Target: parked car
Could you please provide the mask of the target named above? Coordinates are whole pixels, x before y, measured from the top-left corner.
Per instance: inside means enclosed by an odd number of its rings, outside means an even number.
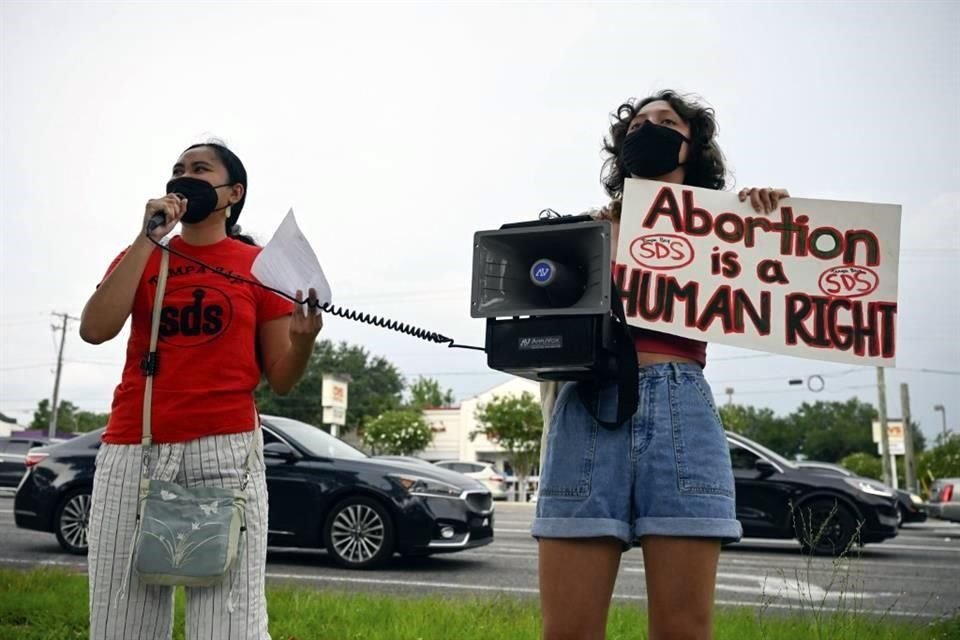
[[[26,457],[30,449],[47,444],[48,440],[44,438],[28,438],[12,436],[0,438],[0,488],[16,488],[24,474]]]
[[[767,448],[738,434],[727,433],[736,486],[736,513],[747,537],[797,539],[805,552],[830,555],[839,555],[851,550],[854,545],[879,542],[898,535],[896,500],[891,489],[874,480],[823,473],[799,466]]]
[[[960,478],[941,478],[934,481],[931,486],[931,499],[928,505],[930,515],[947,521],[960,522]]]
[[[481,461],[440,461],[433,463],[439,467],[456,472],[479,481],[490,491],[494,500],[506,500],[508,496],[505,476],[498,472],[492,463]]]
[[[315,427],[287,418],[263,416],[264,455],[269,499],[269,545],[326,549],[335,563],[348,568],[370,568],[382,564],[396,552],[407,556],[455,552],[492,543],[494,510],[490,492],[479,482],[431,465],[416,466],[374,459]],[[56,446],[38,449],[18,489],[13,507],[17,527],[55,533],[63,549],[73,553],[87,552],[87,529],[95,456],[100,444],[101,430]]]
[[[898,526],[902,526],[904,523],[923,522],[927,519],[927,511],[923,500],[919,495],[900,489],[892,489],[897,500]],[[798,466],[825,473],[832,473],[849,477],[858,477],[855,473],[837,464],[813,461],[796,462]]]

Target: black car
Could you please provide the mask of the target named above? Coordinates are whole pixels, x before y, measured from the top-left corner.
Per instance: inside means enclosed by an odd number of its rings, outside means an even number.
[[[891,488],[897,500],[898,526],[907,523],[926,521],[928,514],[922,498],[918,495],[904,490]],[[822,473],[840,475],[850,477],[859,477],[855,473],[839,465],[835,464],[816,461],[804,461],[795,463],[801,467]]]
[[[372,458],[311,425],[286,418],[263,416],[264,455],[269,496],[269,545],[282,547],[325,548],[336,563],[347,568],[370,568],[383,563],[396,552],[407,556],[455,552],[488,544],[493,541],[493,500],[485,486],[461,475],[433,467],[388,462]],[[95,459],[102,431],[97,431],[62,444],[33,451],[40,460],[28,468],[17,491],[14,508],[17,527],[56,533],[60,545],[71,553],[86,553],[86,532]]]
[[[27,438],[15,436],[0,438],[0,488],[16,488],[23,475],[28,452],[32,449],[47,444],[48,440],[39,438]]]
[[[747,537],[797,539],[804,551],[819,554],[840,555],[852,549],[854,545],[879,542],[897,535],[898,529],[897,503],[891,489],[874,480],[823,473],[804,468],[755,442],[737,434],[727,433],[736,486],[736,513]]]

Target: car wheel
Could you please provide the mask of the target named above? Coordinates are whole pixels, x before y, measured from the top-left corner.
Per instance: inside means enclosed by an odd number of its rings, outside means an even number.
[[[70,553],[80,555],[86,554],[88,549],[88,541],[87,536],[92,498],[90,488],[81,488],[68,493],[61,501],[54,514],[54,528],[57,539],[62,548]]]
[[[897,528],[901,528],[905,520],[905,516],[902,505],[898,505],[896,509],[897,515]]]
[[[357,496],[343,500],[333,508],[327,518],[324,529],[324,543],[329,555],[340,566],[353,569],[368,569],[381,565],[392,556],[394,549],[394,539],[393,526],[390,516],[380,503],[370,498]]]
[[[825,499],[816,499],[801,505],[794,515],[795,532],[804,552],[819,555],[840,556],[849,551],[854,543],[857,532],[857,522],[851,510],[837,500]]]

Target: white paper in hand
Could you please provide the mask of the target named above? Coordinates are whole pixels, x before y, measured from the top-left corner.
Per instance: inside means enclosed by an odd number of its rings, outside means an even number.
[[[262,283],[295,296],[298,289],[302,291],[305,300],[310,288],[315,289],[318,301],[322,305],[332,302],[331,289],[313,249],[297,225],[293,210],[290,209],[271,239],[263,249],[253,263],[252,274]]]

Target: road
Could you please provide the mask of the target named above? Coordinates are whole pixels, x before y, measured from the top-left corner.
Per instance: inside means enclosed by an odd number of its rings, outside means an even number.
[[[897,538],[880,544],[865,546],[859,556],[838,561],[828,558],[809,558],[801,555],[795,542],[748,539],[723,550],[718,577],[717,601],[719,606],[763,606],[775,611],[815,607],[828,611],[862,611],[924,621],[960,612],[960,591],[957,579],[960,574],[960,525],[939,521],[906,526]],[[358,572],[336,568],[322,552],[275,549],[268,556],[268,579],[277,582],[291,582],[326,589],[373,591],[409,595],[418,593],[511,595],[535,599],[537,592],[537,545],[528,533],[534,510],[529,505],[502,503],[496,506],[495,543],[479,549],[451,555],[417,559],[397,559],[382,570]],[[56,566],[84,572],[84,559],[61,552],[54,536],[15,528],[10,497],[0,495],[0,566]],[[615,592],[615,600],[643,604],[646,599],[641,551],[633,550],[624,555]]]

